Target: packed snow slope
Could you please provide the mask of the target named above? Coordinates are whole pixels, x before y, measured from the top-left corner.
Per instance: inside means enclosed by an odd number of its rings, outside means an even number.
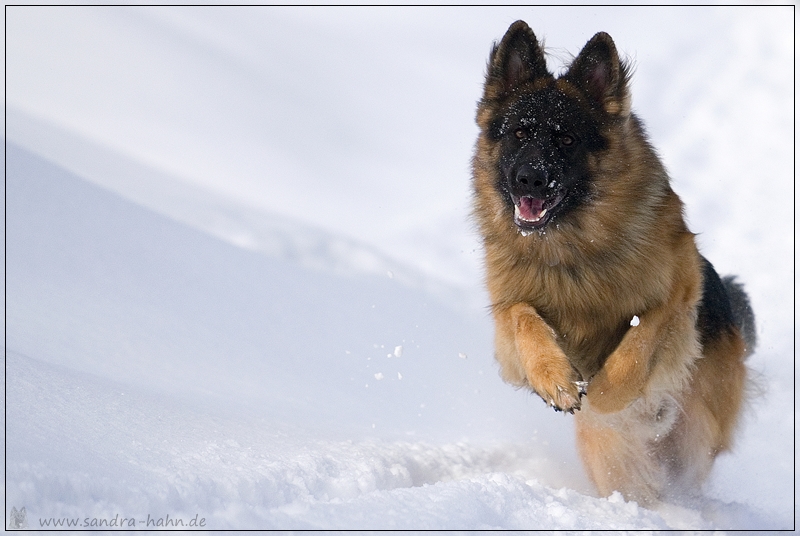
[[[121,528],[160,528],[156,522],[202,520],[206,529],[791,529],[794,525],[793,233],[791,8],[674,9],[491,9],[55,8],[9,7],[6,11],[7,66],[5,252],[6,523],[12,507],[26,509],[28,528],[84,528],[126,520]],[[757,383],[733,452],[720,457],[701,496],[647,510],[618,496],[598,497],[586,479],[575,451],[571,417],[550,412],[537,397],[502,384],[492,357],[492,327],[480,281],[480,251],[467,215],[474,106],[489,45],[515,18],[525,18],[543,35],[574,52],[597,30],[606,30],[639,61],[633,97],[673,175],[704,254],[724,273],[737,273],[748,289],[756,312],[760,346],[750,360]]]

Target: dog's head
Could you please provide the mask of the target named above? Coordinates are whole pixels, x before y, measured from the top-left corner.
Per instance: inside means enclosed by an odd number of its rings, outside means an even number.
[[[557,78],[548,72],[542,48],[531,29],[522,21],[517,21],[509,29],[500,43],[494,45],[489,61],[483,95],[478,108],[477,120],[483,139],[494,156],[496,187],[520,231],[544,230],[551,222],[568,220],[569,214],[592,198],[592,182],[597,159],[592,157],[607,149],[609,128],[617,127],[630,116],[627,67],[620,60],[611,37],[599,32],[589,41],[564,74]]]

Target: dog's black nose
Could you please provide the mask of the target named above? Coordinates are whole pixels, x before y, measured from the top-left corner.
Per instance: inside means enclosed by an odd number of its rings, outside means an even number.
[[[542,198],[546,197],[545,192],[549,190],[548,183],[549,176],[546,170],[529,164],[524,164],[518,168],[515,176],[515,180],[520,191],[533,196]]]

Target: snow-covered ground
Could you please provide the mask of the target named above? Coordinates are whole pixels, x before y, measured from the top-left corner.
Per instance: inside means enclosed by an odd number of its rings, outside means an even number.
[[[203,522],[203,528],[446,529],[785,529],[794,527],[793,28],[793,8],[105,8],[7,7],[6,36],[6,513],[25,506],[28,528],[69,520],[144,529],[168,521]],[[555,70],[597,31],[606,30],[636,63],[634,102],[671,172],[703,251],[722,273],[737,273],[751,292],[761,345],[750,361],[761,388],[748,407],[735,451],[720,458],[701,498],[647,510],[616,495],[599,498],[585,477],[576,454],[570,417],[547,411],[540,399],[502,384],[492,357],[492,329],[481,284],[480,253],[469,216],[469,161],[476,129],[472,120],[489,46],[515,19],[524,18],[546,41]]]

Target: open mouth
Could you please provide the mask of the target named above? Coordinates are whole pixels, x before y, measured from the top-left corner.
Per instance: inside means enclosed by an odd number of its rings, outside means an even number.
[[[517,226],[524,229],[540,229],[549,221],[555,208],[562,200],[564,195],[559,193],[558,195],[544,199],[528,196],[524,196],[520,197],[512,196],[515,208],[514,220]]]

